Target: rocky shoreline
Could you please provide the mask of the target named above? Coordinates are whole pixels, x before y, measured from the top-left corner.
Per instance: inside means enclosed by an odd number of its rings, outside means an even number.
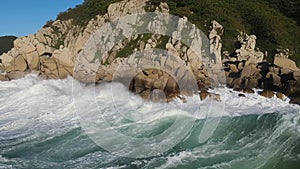
[[[71,76],[80,81],[87,83],[98,83],[116,81],[128,78],[130,82],[125,82],[130,90],[140,95],[147,100],[152,97],[157,101],[169,101],[176,97],[180,97],[184,101],[184,96],[199,93],[201,100],[209,97],[216,100],[220,100],[220,96],[208,92],[209,88],[220,86],[227,86],[241,92],[252,93],[254,88],[263,89],[261,95],[270,98],[274,96],[282,99],[286,96],[291,98],[291,103],[300,104],[300,72],[294,61],[288,59],[289,50],[277,50],[272,64],[264,60],[266,53],[261,52],[256,46],[256,36],[242,33],[237,37],[238,48],[232,53],[222,50],[222,36],[224,29],[222,25],[216,21],[212,21],[210,32],[208,36],[211,58],[205,63],[205,57],[194,51],[202,44],[193,40],[191,44],[196,44],[196,48],[186,46],[179,41],[176,32],[180,32],[184,26],[188,24],[187,18],[183,17],[178,22],[177,28],[170,37],[152,34],[131,37],[124,39],[119,43],[115,44],[105,57],[101,59],[84,57],[78,59],[78,55],[82,54],[86,43],[90,40],[91,35],[108,21],[136,13],[145,13],[146,0],[134,0],[132,1],[123,1],[109,5],[107,14],[91,19],[86,27],[80,27],[72,24],[72,20],[62,21],[56,20],[48,27],[43,28],[35,34],[19,38],[14,41],[14,47],[7,53],[0,56],[0,81],[6,81],[20,78],[30,73],[37,74],[46,79],[61,79]],[[155,67],[170,67],[174,73],[154,68],[142,68],[127,74],[123,70],[119,80],[115,76],[119,68],[128,64],[135,67],[136,56],[127,56],[133,52],[152,49],[162,45],[167,52],[167,56],[160,59],[154,63]],[[156,12],[165,13],[170,12],[167,3],[162,3],[156,8]],[[188,88],[183,90],[180,84]],[[108,30],[106,34],[115,33]],[[178,61],[174,63],[174,56]],[[157,23],[159,19],[151,23]],[[193,78],[189,77],[192,72]],[[241,93],[240,97],[246,96]],[[146,60],[139,60],[140,63]],[[121,32],[125,30],[120,28]],[[164,99],[156,99],[155,97]]]

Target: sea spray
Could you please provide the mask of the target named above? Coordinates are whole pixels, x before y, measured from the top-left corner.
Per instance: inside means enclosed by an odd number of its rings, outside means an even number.
[[[221,94],[221,102],[206,100],[200,101],[197,95],[188,98],[185,105],[178,99],[170,103],[154,103],[142,101],[140,97],[133,94],[127,104],[112,102],[109,91],[103,91],[103,85],[98,86],[82,84],[70,78],[62,80],[43,80],[33,76],[28,76],[24,78],[9,82],[0,82],[0,167],[5,168],[112,168],[252,168],[297,168],[300,164],[300,127],[300,106],[290,104],[275,97],[268,99],[255,94],[246,94],[245,98],[238,97],[238,92],[225,88],[214,89],[213,92]],[[111,121],[118,131],[132,137],[149,137],[158,135],[171,127],[175,120],[184,120],[192,117],[194,121],[192,128],[176,146],[165,152],[148,158],[137,159],[118,156],[97,145],[84,131],[81,125],[77,110],[98,112],[113,110],[111,104],[117,105],[119,109],[127,109],[131,111],[121,120],[117,118]],[[216,129],[208,140],[204,142],[199,142],[199,138],[202,128],[207,120],[204,109],[217,104],[224,105],[224,112],[213,112],[212,118],[222,117]],[[74,96],[89,100],[98,100],[99,105],[92,109],[86,105],[75,105]],[[177,112],[171,110],[177,105],[186,106],[191,110],[200,110],[194,114],[190,111],[186,111],[179,116]],[[120,93],[127,93],[126,89],[117,84],[105,84],[112,88],[116,87]],[[146,111],[154,108],[158,111],[163,110],[159,115]],[[82,88],[74,93],[73,84],[82,85]],[[136,111],[146,112],[142,117]],[[137,122],[123,120],[128,117]],[[99,91],[102,95],[95,95],[95,91]],[[192,104],[196,100],[200,104]]]

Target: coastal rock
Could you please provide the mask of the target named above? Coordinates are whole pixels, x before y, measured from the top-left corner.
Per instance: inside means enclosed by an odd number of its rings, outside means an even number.
[[[206,92],[201,92],[199,95],[201,100],[209,99],[212,100],[217,101],[221,101],[221,96],[218,94]]]
[[[48,78],[58,79],[59,78],[58,69],[57,65],[54,59],[53,58],[49,58],[44,56],[45,57],[40,57],[41,65],[41,73],[47,77]]]
[[[270,98],[274,97],[275,93],[275,92],[267,90],[264,90],[264,91],[260,93],[260,95],[266,97],[266,98]]]
[[[62,48],[64,49],[56,50],[54,51],[52,56],[57,63],[57,64],[69,67],[74,67],[74,63],[73,58],[69,49],[67,48]]]
[[[12,59],[12,60],[9,67],[7,68],[7,72],[18,71],[24,72],[27,68],[27,64],[23,56],[20,55],[16,57]]]
[[[253,89],[249,88],[244,88],[242,89],[243,93],[247,93],[254,94],[255,92]]]
[[[39,56],[37,52],[31,52],[33,53],[26,54],[25,57],[28,64],[30,70],[39,70],[40,68],[40,61]]]
[[[286,97],[283,93],[279,92],[277,92],[276,95],[276,97],[282,100],[284,100]]]
[[[9,81],[9,78],[4,74],[0,74],[0,81]]]
[[[268,72],[266,76],[267,79],[271,79],[270,80],[272,84],[270,85],[279,86],[277,87],[281,86],[281,77],[275,73],[271,72]]]
[[[222,60],[221,51],[222,48],[221,37],[223,34],[223,26],[216,21],[214,19],[211,23],[210,29],[209,36],[208,35],[210,42],[210,53],[214,55],[213,62],[216,64],[222,64]]]
[[[232,55],[234,56],[227,56],[229,60],[237,59],[239,61],[246,61],[245,65],[256,64],[262,62],[264,57],[264,53],[259,50],[259,48],[256,48],[256,41],[257,37],[254,35],[249,35],[245,33],[241,32],[240,33],[237,38],[238,39],[237,43],[238,42],[240,47],[237,49],[236,49],[234,54]]]
[[[30,44],[30,39],[28,38],[27,40],[24,36],[23,38],[19,38],[14,41],[14,47],[18,49],[20,52],[21,53],[25,54],[30,53],[36,50],[35,46],[31,43]]]
[[[119,67],[128,65],[139,70],[139,74],[133,74],[129,71],[120,72],[125,78],[134,76],[130,89],[147,99],[156,98],[164,94],[167,101],[183,95],[190,95],[200,92],[201,101],[208,97],[219,101],[221,96],[207,92],[209,88],[226,84],[230,87],[245,93],[254,93],[253,88],[266,89],[261,94],[267,97],[275,95],[267,90],[279,91],[292,98],[299,88],[300,80],[300,75],[298,67],[292,60],[288,59],[290,54],[289,50],[278,50],[275,56],[274,65],[262,60],[265,54],[256,47],[257,36],[240,32],[235,53],[224,52],[224,69],[221,60],[222,38],[224,30],[223,26],[216,21],[212,21],[208,37],[210,46],[209,52],[214,56],[208,59],[203,53],[202,44],[204,39],[194,38],[188,41],[190,48],[181,42],[183,30],[190,30],[186,35],[200,38],[200,33],[193,24],[189,26],[187,17],[180,18],[167,39],[161,35],[135,35],[130,38],[132,30],[125,23],[119,22],[115,26],[109,25],[103,28],[106,23],[121,17],[136,13],[145,13],[145,7],[147,0],[135,0],[129,1],[125,0],[109,5],[107,13],[101,16],[97,15],[84,26],[73,25],[72,20],[55,21],[49,26],[41,29],[36,34],[18,38],[14,43],[14,48],[0,56],[0,80],[9,80],[19,78],[30,72],[34,72],[44,78],[64,78],[71,76],[80,81],[87,83],[98,83],[114,81],[115,73]],[[127,57],[133,52],[150,50],[157,47],[163,47],[171,57],[162,57],[152,60],[143,58]],[[164,24],[157,18],[144,27],[145,29],[165,32],[164,28],[159,27]],[[172,75],[160,70],[138,68],[137,63],[143,63],[147,61],[154,67],[164,67],[169,69]],[[155,12],[169,13],[170,9],[167,3],[161,2]],[[143,24],[138,17],[127,18],[126,22]],[[120,35],[130,35],[125,39],[115,44],[114,43]],[[101,35],[93,36],[97,30],[104,30]],[[283,97],[280,93],[275,93],[279,99]],[[193,85],[193,81],[197,82],[196,90]],[[194,76],[189,78],[191,71]],[[92,47],[90,43],[98,44]],[[108,49],[98,49],[104,46]],[[239,97],[245,97],[240,92]],[[103,50],[108,52],[102,55]],[[187,89],[179,89],[185,87]]]
[[[237,73],[239,72],[239,70],[236,66],[235,64],[230,64],[229,67],[232,72]]]
[[[239,93],[238,96],[241,97],[246,97],[245,94],[241,93]]]
[[[19,71],[11,71],[13,72],[9,72],[5,75],[7,76],[9,80],[19,79],[25,76],[27,74],[25,72]]]
[[[300,105],[300,97],[292,97],[290,101],[291,104],[296,104]]]
[[[46,55],[51,55],[53,53],[54,49],[50,47],[43,44],[44,43],[38,43],[36,49],[37,47],[37,52],[39,56],[42,56],[48,54]]]
[[[136,0],[132,1],[122,1],[118,3],[116,3],[110,4],[107,10],[108,11],[107,13],[111,21],[112,20],[113,20],[129,14],[137,13],[141,13],[145,12],[144,7],[146,4],[146,0]]]
[[[0,59],[3,66],[6,67],[10,65],[10,63],[13,59],[14,58],[10,55],[5,53],[4,54],[0,56]]]
[[[299,68],[297,67],[295,62],[289,59],[282,57],[275,57],[274,60],[274,64],[279,67],[286,69],[288,69],[294,71],[299,71]]]
[[[201,92],[199,95],[201,100],[205,100],[209,95],[209,93],[207,92]]]

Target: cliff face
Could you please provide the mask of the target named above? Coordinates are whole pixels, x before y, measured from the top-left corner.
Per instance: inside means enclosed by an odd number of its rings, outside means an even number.
[[[0,66],[2,72],[6,72],[6,76],[1,79],[9,80],[21,77],[25,74],[32,72],[37,73],[46,78],[63,78],[69,75],[73,75],[73,71],[75,58],[78,53],[82,48],[93,32],[101,27],[106,22],[130,13],[134,13],[143,12],[143,8],[145,1],[141,0],[129,1],[125,1],[110,5],[106,14],[102,16],[96,16],[95,19],[90,20],[86,26],[82,27],[77,25],[73,25],[71,19],[62,21],[58,20],[55,21],[46,27],[41,29],[35,34],[19,38],[14,41],[14,47],[8,52],[0,56],[2,62]]]
[[[210,53],[219,55],[214,64],[209,58],[209,63],[203,64],[206,58],[201,49],[205,47],[203,43],[206,39],[187,39],[185,45],[180,41],[182,30],[189,29],[188,36],[200,35],[193,24],[189,24],[186,17],[180,18],[173,23],[171,31],[165,35],[152,33],[166,31],[160,25],[166,21],[174,18],[153,15],[152,21],[145,25],[142,16],[130,15],[137,13],[142,14],[146,13],[147,0],[128,0],[110,4],[105,15],[98,15],[87,23],[84,27],[74,24],[71,19],[61,21],[57,20],[40,30],[35,34],[19,38],[14,41],[14,48],[0,56],[1,61],[0,66],[0,80],[10,80],[20,78],[29,73],[34,73],[44,78],[58,79],[72,76],[76,79],[88,83],[118,81],[126,85],[131,90],[139,94],[146,99],[164,94],[166,101],[180,95],[190,95],[200,90],[201,100],[208,96],[219,99],[208,92],[208,88],[224,84],[239,90],[247,90],[253,88],[259,88],[268,89],[287,94],[291,96],[298,92],[300,80],[298,68],[290,60],[278,58],[275,66],[263,61],[263,53],[255,49],[255,44],[248,45],[250,49],[239,49],[245,56],[234,56],[223,61],[225,67],[221,67],[221,33],[217,30],[209,37],[211,42],[207,41],[216,50]],[[140,25],[144,29],[150,31],[138,35],[130,34],[130,25]],[[168,13],[170,9],[166,3],[161,3],[153,8],[156,12]],[[149,50],[151,57],[146,57],[142,54],[131,55],[135,52]],[[126,23],[112,21],[128,15],[132,17],[125,19]],[[157,54],[154,48],[165,50],[166,57]],[[294,66],[294,70],[289,69],[284,62]],[[258,57],[255,61],[247,59],[253,56]],[[125,38],[117,38],[125,35]],[[231,60],[235,57],[239,60]]]

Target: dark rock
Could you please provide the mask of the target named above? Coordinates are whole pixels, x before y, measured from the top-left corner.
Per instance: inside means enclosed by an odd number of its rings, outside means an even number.
[[[293,97],[295,98],[291,98],[290,103],[292,104],[296,104],[300,105],[300,97]]]
[[[239,93],[238,96],[241,97],[246,97],[245,94]]]

